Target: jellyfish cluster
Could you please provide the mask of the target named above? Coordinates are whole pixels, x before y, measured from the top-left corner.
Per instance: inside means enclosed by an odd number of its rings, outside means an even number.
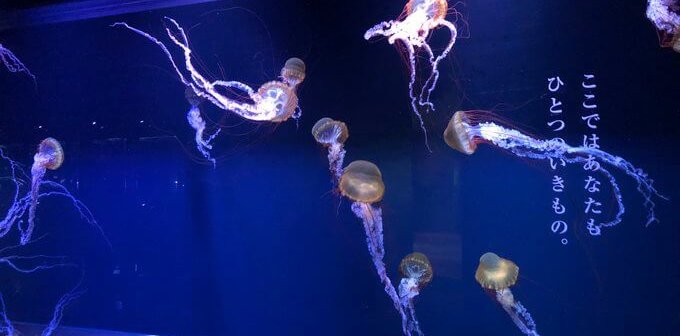
[[[648,3],[646,13],[647,18],[652,22],[660,34],[661,38],[661,45],[664,47],[669,47],[678,52],[680,52],[680,2],[677,0],[648,0]]]
[[[523,334],[531,336],[538,336],[536,324],[528,311],[519,301],[515,301],[514,297],[510,289],[517,281],[519,273],[519,269],[517,265],[511,261],[500,257],[494,253],[488,252],[481,256],[475,275],[476,280],[484,289],[488,290],[495,291],[497,300]]]
[[[301,110],[298,105],[297,88],[304,81],[306,68],[305,64],[300,58],[292,58],[285,62],[280,74],[280,79],[267,82],[263,84],[256,90],[242,82],[220,80],[210,81],[194,66],[193,52],[189,45],[189,40],[184,30],[177,21],[165,16],[165,21],[170,26],[165,28],[168,37],[173,44],[181,50],[183,57],[184,71],[180,70],[179,65],[166,45],[155,37],[124,22],[115,22],[112,27],[123,27],[144,37],[158,45],[167,57],[181,82],[185,85],[186,89],[185,95],[191,106],[187,116],[187,120],[196,133],[196,142],[197,150],[209,161],[215,165],[215,159],[211,156],[212,142],[219,130],[210,135],[205,136],[206,123],[201,115],[201,111],[198,107],[203,99],[217,107],[251,121],[281,123],[292,117],[298,119],[301,115]]]
[[[642,169],[638,168],[623,158],[595,148],[580,146],[571,146],[560,140],[543,140],[534,138],[516,129],[505,127],[493,122],[487,113],[457,111],[451,118],[443,135],[445,142],[452,148],[464,154],[470,155],[474,153],[479,143],[486,143],[505,150],[519,157],[540,160],[558,159],[570,163],[585,163],[595,160],[625,173],[637,182],[637,189],[644,198],[644,204],[647,208],[647,226],[656,221],[654,197],[665,199],[654,187],[654,182]],[[603,228],[615,226],[621,222],[625,210],[622,194],[616,179],[606,167],[600,166],[598,170],[607,177],[611,185],[618,207],[618,211],[613,219],[594,225],[598,232]]]
[[[378,36],[386,37],[389,44],[394,44],[398,41],[405,47],[408,58],[410,70],[409,93],[412,109],[418,120],[427,140],[427,131],[425,127],[421,111],[434,110],[434,105],[430,102],[430,97],[435,88],[440,75],[439,70],[439,64],[451,51],[457,39],[458,31],[454,24],[446,20],[449,8],[447,0],[409,0],[399,18],[379,23],[365,32],[364,39],[369,40]],[[439,28],[449,29],[450,37],[448,43],[442,52],[436,55],[428,41],[432,31]],[[416,88],[417,72],[417,59],[421,50],[425,53],[425,57],[428,59],[431,72],[420,89]]]

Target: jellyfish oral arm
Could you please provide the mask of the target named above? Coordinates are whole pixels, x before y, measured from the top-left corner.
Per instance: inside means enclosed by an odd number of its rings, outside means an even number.
[[[652,21],[658,30],[667,33],[674,34],[680,27],[680,16],[672,11],[670,7],[678,5],[676,0],[649,0],[646,14],[649,20]]]
[[[406,278],[402,278],[398,287],[401,304],[406,314],[407,319],[403,323],[412,334],[423,335],[416,317],[414,304],[413,303],[413,299],[419,294],[418,279],[408,277]]]
[[[392,300],[395,307],[399,313],[403,321],[402,326],[403,332],[407,335],[411,335],[405,323],[408,319],[402,307],[400,298],[397,292],[387,274],[385,265],[383,260],[384,256],[383,230],[382,213],[381,209],[375,208],[369,204],[360,202],[354,202],[351,207],[355,215],[362,220],[366,235],[368,248],[377,272],[384,286],[384,290]]]
[[[195,138],[196,146],[199,151],[208,161],[212,162],[213,166],[217,165],[215,159],[211,157],[210,150],[213,148],[211,143],[214,139],[219,133],[220,129],[218,127],[217,131],[206,139],[204,138],[204,134],[206,126],[206,122],[202,119],[200,109],[196,106],[192,106],[187,115],[187,119],[191,127],[196,131]]]
[[[132,31],[148,39],[158,45],[166,55],[182,83],[193,90],[196,95],[206,99],[219,108],[225,110],[231,111],[246,119],[256,121],[271,121],[277,114],[277,109],[273,106],[263,104],[259,104],[262,100],[251,87],[243,83],[235,81],[217,81],[211,82],[204,77],[193,65],[192,60],[192,51],[189,45],[188,39],[182,27],[173,18],[164,17],[176,30],[176,32],[171,31],[170,28],[166,28],[167,34],[171,41],[183,51],[185,69],[189,72],[191,80],[188,79],[179,68],[172,55],[164,43],[151,35],[143,31],[133,27],[124,22],[118,22],[111,25],[114,27],[123,27]],[[239,102],[228,98],[217,90],[218,87],[225,88],[237,89],[245,92],[254,103],[246,102]]]
[[[586,163],[590,157],[624,172],[637,182],[637,189],[644,199],[644,205],[648,208],[646,225],[658,221],[655,215],[655,204],[653,200],[654,196],[664,199],[667,199],[658,193],[653,184],[653,180],[641,169],[637,168],[621,157],[613,155],[599,149],[586,147],[574,147],[556,139],[548,140],[535,139],[516,130],[506,128],[493,123],[488,122],[475,125],[464,124],[471,141],[482,140],[509,151],[517,156],[540,160],[551,159],[561,159],[572,164],[577,162]],[[620,189],[613,175],[605,168],[601,166],[598,170],[606,176],[609,180],[618,203],[619,209],[615,218],[611,221],[599,224],[604,227],[614,226],[621,222],[621,218],[625,210]]]
[[[10,50],[6,48],[0,43],[0,60],[4,65],[7,69],[9,71],[14,73],[19,72],[23,72],[30,77],[35,81],[35,76],[31,72]]]
[[[512,293],[509,288],[507,288],[496,291],[497,299],[503,308],[509,315],[515,324],[525,335],[534,336],[539,336],[535,322],[530,314],[519,301],[515,301]]]

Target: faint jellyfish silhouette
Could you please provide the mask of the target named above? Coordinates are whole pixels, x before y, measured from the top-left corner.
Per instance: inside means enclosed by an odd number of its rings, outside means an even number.
[[[383,259],[385,253],[384,248],[382,212],[381,208],[373,205],[383,199],[385,188],[380,170],[375,164],[367,161],[358,160],[351,163],[344,169],[339,182],[339,188],[342,195],[353,201],[351,208],[354,214],[361,220],[365,230],[369,252],[377,272],[384,286],[384,290],[392,300],[395,308],[399,313],[402,319],[402,330],[407,335],[411,335],[406,322],[408,318],[401,304],[400,298],[387,273]]]
[[[680,3],[676,0],[649,0],[646,12],[647,18],[655,25],[660,37],[661,46],[673,48],[676,52],[680,52]]]
[[[63,164],[64,158],[64,152],[60,143],[55,138],[45,138],[39,145],[35,155],[33,164],[31,168],[31,189],[30,193],[31,203],[29,209],[28,225],[25,229],[21,230],[21,245],[26,244],[30,239],[34,229],[35,213],[38,202],[39,194],[39,189],[47,169],[52,170],[56,170]]]
[[[27,67],[16,57],[14,53],[0,44],[0,60],[4,65],[8,71],[13,72],[23,72],[33,79],[35,81],[35,77]]]
[[[312,134],[318,143],[328,148],[328,152],[329,168],[333,177],[333,182],[336,186],[342,174],[342,168],[345,154],[344,143],[348,138],[348,128],[344,122],[338,121],[325,117],[316,122],[312,129]]]
[[[292,117],[296,119],[301,116],[301,111],[298,105],[298,98],[295,91],[297,86],[305,79],[305,65],[301,60],[294,58],[287,61],[281,72],[282,81],[272,81],[265,83],[256,90],[241,82],[220,80],[210,81],[196,69],[193,63],[192,54],[188,38],[183,28],[173,18],[165,17],[165,21],[170,25],[165,29],[170,41],[182,50],[184,61],[184,66],[188,76],[181,71],[168,48],[161,41],[147,33],[131,26],[124,22],[113,23],[113,27],[124,27],[148,39],[158,45],[165,54],[182,83],[193,91],[196,96],[203,98],[222,110],[229,111],[245,119],[253,121],[283,122]],[[200,152],[209,160],[214,163],[209,153],[214,135],[205,140],[198,135],[200,129],[205,129],[205,123],[193,106],[187,117],[190,124],[197,132],[197,146]],[[225,94],[226,90],[230,95]]]
[[[413,299],[419,294],[421,289],[431,282],[433,275],[433,271],[428,258],[423,254],[418,252],[414,252],[403,258],[400,264],[399,269],[402,276],[398,289],[401,304],[407,315],[407,321],[405,322],[409,331],[419,335],[423,335],[416,317]]]
[[[409,93],[412,110],[416,115],[424,133],[427,145],[427,134],[420,108],[435,110],[430,100],[431,93],[435,89],[439,76],[439,63],[448,55],[456,41],[458,32],[454,24],[445,19],[449,9],[447,0],[410,0],[406,5],[402,14],[399,19],[379,23],[367,31],[363,36],[367,40],[377,36],[387,37],[390,44],[400,41],[404,44],[408,56],[410,69]],[[417,49],[423,48],[429,60],[431,72],[421,89],[419,94],[415,94]],[[440,27],[448,28],[451,36],[446,48],[437,57],[428,43],[431,31]]]
[[[195,131],[195,140],[197,149],[208,161],[212,162],[214,168],[216,164],[215,159],[211,156],[210,151],[212,148],[212,142],[217,135],[219,134],[221,129],[219,128],[211,135],[206,138],[203,136],[206,128],[206,123],[201,116],[200,104],[205,100],[199,96],[188,86],[185,91],[185,97],[191,106],[189,111],[187,114],[187,119],[190,125]]]
[[[563,160],[568,163],[589,163],[595,160],[611,166],[624,172],[636,181],[638,190],[645,200],[644,205],[648,208],[647,225],[657,220],[655,213],[655,202],[651,199],[655,196],[665,199],[653,186],[653,180],[641,169],[637,168],[623,158],[595,148],[583,146],[575,147],[569,145],[559,139],[545,140],[536,139],[516,129],[499,125],[492,114],[482,111],[457,111],[451,118],[443,135],[446,143],[452,148],[462,153],[469,155],[474,154],[479,143],[487,143],[506,150],[519,157],[541,160]],[[591,234],[598,235],[602,227],[612,227],[620,223],[625,212],[621,191],[615,178],[604,166],[598,164],[598,168],[593,170],[599,171],[607,177],[610,183],[618,205],[618,211],[614,219],[595,225]]]
[[[519,268],[510,260],[504,259],[493,253],[488,252],[481,256],[479,265],[476,271],[475,277],[478,283],[485,289],[495,291],[497,300],[509,315],[515,324],[525,335],[538,336],[536,325],[530,314],[519,301],[515,301],[512,293],[510,287],[516,283],[519,272]]]

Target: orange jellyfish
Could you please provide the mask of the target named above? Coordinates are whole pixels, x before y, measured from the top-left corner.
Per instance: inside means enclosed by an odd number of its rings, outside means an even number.
[[[398,287],[401,304],[407,315],[406,325],[408,330],[415,334],[422,335],[416,316],[413,300],[420,292],[420,290],[430,283],[433,277],[433,270],[428,258],[423,254],[418,252],[414,252],[403,258],[400,264],[399,268],[402,278]]]
[[[349,135],[347,126],[344,122],[325,117],[315,123],[312,129],[312,134],[317,142],[318,143],[328,148],[328,152],[329,168],[333,177],[334,184],[337,184],[342,174],[342,166],[346,152],[344,148],[344,144]]]
[[[306,66],[303,60],[296,58],[290,58],[285,62],[284,66],[281,71],[281,78],[294,89],[301,83],[304,81],[306,74]]]
[[[530,314],[519,301],[515,301],[512,293],[510,287],[516,283],[519,273],[519,269],[517,265],[511,261],[500,257],[494,253],[488,252],[481,256],[479,265],[476,271],[475,276],[476,280],[484,289],[495,291],[497,300],[509,315],[515,324],[525,335],[538,336],[536,325]]]
[[[382,180],[382,175],[378,167],[371,162],[358,160],[351,163],[344,169],[339,182],[339,188],[342,195],[353,201],[351,208],[354,213],[362,222],[365,230],[369,252],[381,281],[384,285],[384,289],[393,302],[402,319],[402,330],[407,335],[412,335],[405,323],[408,319],[401,304],[400,298],[387,273],[383,259],[385,254],[384,250],[382,208],[372,205],[382,200],[385,190],[385,186]]]
[[[35,213],[38,202],[40,185],[42,181],[47,169],[52,170],[58,169],[62,164],[64,160],[64,152],[60,143],[55,138],[46,138],[38,146],[37,152],[34,156],[34,161],[31,170],[31,203],[29,209],[29,214],[27,227],[21,233],[21,245],[25,244],[30,240],[34,227]]]

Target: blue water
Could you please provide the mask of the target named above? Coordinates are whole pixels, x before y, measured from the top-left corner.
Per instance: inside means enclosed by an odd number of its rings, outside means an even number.
[[[36,75],[38,83],[0,68],[0,142],[13,158],[29,166],[37,143],[49,135],[62,141],[66,155],[65,165],[47,177],[63,183],[91,208],[112,247],[63,200],[44,200],[40,205],[35,236],[47,236],[25,252],[65,255],[80,265],[88,292],[66,309],[62,325],[162,335],[400,335],[400,320],[377,278],[365,244],[363,228],[331,186],[326,155],[310,135],[311,126],[324,115],[345,121],[349,128],[347,163],[361,158],[378,164],[387,187],[383,207],[387,269],[395,282],[400,258],[416,250],[430,255],[436,277],[415,301],[421,327],[427,335],[521,335],[500,305],[475,282],[474,273],[480,255],[490,250],[519,264],[521,277],[512,292],[531,312],[542,335],[677,335],[680,328],[680,260],[678,216],[674,211],[680,190],[677,127],[680,106],[677,101],[680,55],[659,47],[654,29],[644,16],[645,2],[522,1],[518,2],[472,1],[459,8],[470,26],[441,68],[442,78],[432,98],[438,110],[425,117],[433,153],[428,152],[407,97],[408,71],[396,48],[384,40],[365,42],[362,33],[377,22],[395,18],[405,4],[398,1],[223,1],[72,22],[12,28],[0,31],[0,43],[12,49]],[[440,135],[455,110],[489,109],[542,137],[553,136],[545,125],[548,115],[547,78],[558,75],[567,81],[567,98],[574,107],[580,102],[580,80],[585,72],[597,74],[603,149],[624,157],[647,171],[670,201],[658,201],[658,223],[644,228],[645,210],[633,183],[626,175],[617,174],[627,208],[623,223],[599,237],[588,236],[580,210],[583,173],[578,165],[569,170],[569,244],[564,247],[548,227],[553,220],[549,164],[522,160],[485,145],[469,158],[446,147]],[[257,86],[276,77],[288,57],[302,57],[307,64],[307,78],[298,91],[303,118],[276,125],[246,122],[210,106],[208,116],[227,126],[216,142],[217,169],[213,169],[194,148],[193,134],[184,117],[188,108],[183,88],[158,47],[131,32],[108,26],[122,20],[162,37],[162,16],[171,16],[188,28],[193,49],[211,74]],[[0,286],[12,320],[47,324],[55,301],[79,279],[81,271],[69,269],[22,276],[0,267]],[[572,108],[565,140],[580,145],[585,128],[577,122],[580,110]],[[436,33],[430,43],[440,46],[447,37]],[[8,189],[2,184],[0,202],[6,202]],[[605,212],[614,214],[612,198]]]

